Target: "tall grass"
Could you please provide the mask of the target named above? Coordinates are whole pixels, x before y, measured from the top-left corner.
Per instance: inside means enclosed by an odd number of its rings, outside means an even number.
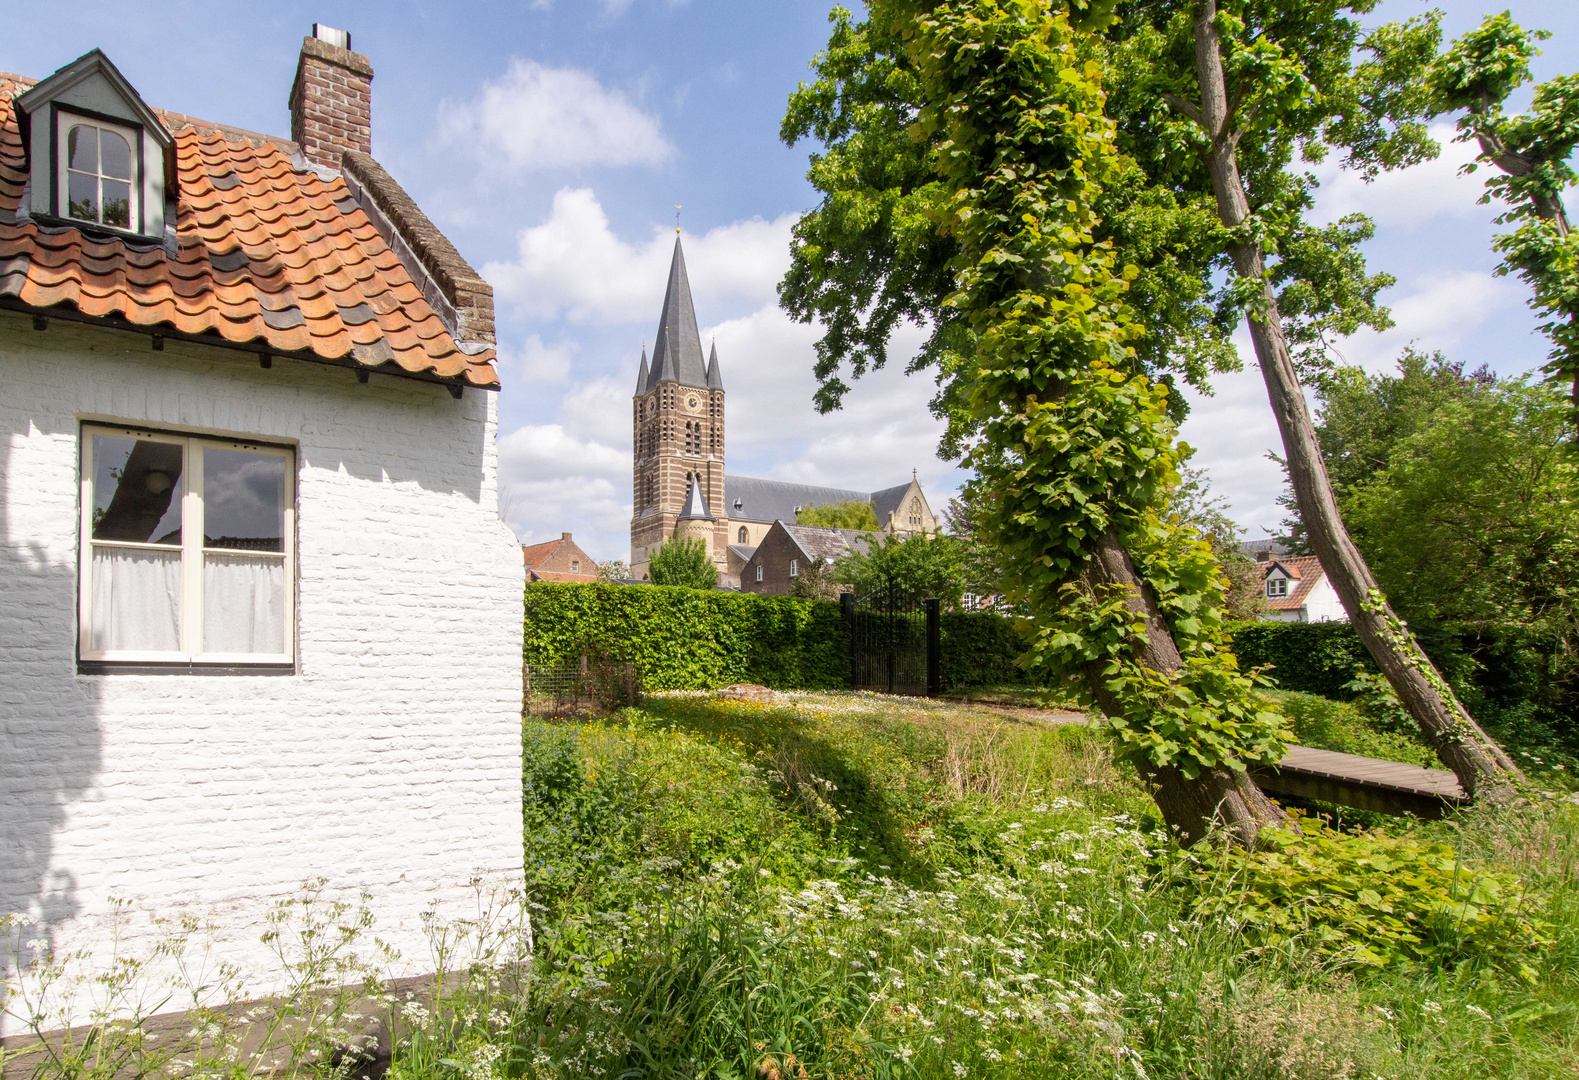
[[[523,731],[526,897],[460,926],[432,925],[436,942],[455,941],[449,976],[409,996],[383,994],[394,1080],[605,1077],[763,1080],[1000,1077],[1334,1080],[1365,1077],[1524,1078],[1574,1076],[1579,1022],[1579,808],[1556,798],[1429,823],[1397,822],[1394,838],[1343,849],[1343,881],[1314,871],[1278,878],[1275,861],[1255,864],[1175,848],[1161,832],[1148,796],[1083,726],[1016,720],[966,707],[867,695],[791,694],[768,706],[677,692],[600,721],[526,724]],[[1442,900],[1508,913],[1510,900],[1475,892],[1477,880],[1517,881],[1517,927],[1541,927],[1483,954],[1470,941],[1370,962],[1318,917],[1322,890],[1364,892],[1368,874],[1407,873],[1376,859],[1397,844],[1448,844],[1465,889]],[[1276,935],[1260,933],[1251,914],[1263,884],[1306,890]],[[356,1076],[358,1058],[321,1049],[281,1069]],[[210,1054],[190,1074],[241,1076]],[[52,1071],[86,1080],[111,1074],[90,1067]],[[1318,858],[1315,848],[1291,848],[1290,859]],[[1371,910],[1358,894],[1346,910]]]

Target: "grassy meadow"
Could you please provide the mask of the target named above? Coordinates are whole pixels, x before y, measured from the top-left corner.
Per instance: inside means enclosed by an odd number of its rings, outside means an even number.
[[[1493,816],[1477,812],[1434,823],[1392,821],[1358,836],[1308,829],[1255,856],[1179,851],[1162,836],[1149,797],[1082,725],[1017,719],[963,705],[850,694],[787,694],[770,706],[677,692],[601,721],[526,725],[527,886],[536,910],[538,964],[500,1030],[479,1031],[511,1075],[639,1077],[1135,1077],[1139,1078],[1554,1077],[1579,1074],[1579,882],[1579,810],[1556,798]],[[1363,739],[1363,721],[1346,714],[1301,720],[1305,730]],[[421,1053],[396,1064],[402,1076],[429,1075]]]

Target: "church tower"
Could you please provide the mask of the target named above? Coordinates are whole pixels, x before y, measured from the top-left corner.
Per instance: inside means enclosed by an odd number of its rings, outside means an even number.
[[[633,508],[630,567],[633,578],[645,578],[650,555],[676,534],[706,539],[712,560],[723,570],[727,564],[727,513],[724,509],[724,393],[715,343],[708,361],[704,360],[680,239],[677,234],[658,330],[650,365],[644,348],[633,403]]]

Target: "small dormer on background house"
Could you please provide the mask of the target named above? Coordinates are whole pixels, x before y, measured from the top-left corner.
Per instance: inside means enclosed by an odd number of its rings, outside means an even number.
[[[95,49],[14,99],[27,174],[27,193],[19,208],[40,223],[70,224],[90,233],[163,244],[172,219],[176,192],[174,141],[171,132],[102,51]]]

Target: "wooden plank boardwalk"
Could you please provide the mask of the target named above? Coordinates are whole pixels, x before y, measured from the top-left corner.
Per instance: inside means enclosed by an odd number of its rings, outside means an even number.
[[[1252,770],[1252,778],[1268,793],[1305,797],[1378,812],[1427,818],[1438,817],[1449,808],[1467,805],[1470,801],[1452,772],[1290,744],[1285,757],[1276,766]]]

